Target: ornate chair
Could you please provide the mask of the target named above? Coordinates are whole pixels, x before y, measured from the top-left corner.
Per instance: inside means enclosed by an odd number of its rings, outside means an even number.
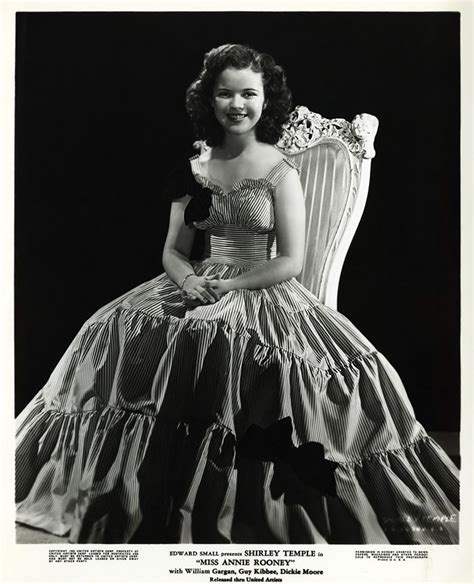
[[[283,135],[277,146],[286,155],[295,159],[301,169],[301,177],[306,203],[306,244],[304,265],[298,280],[325,304],[336,309],[339,280],[344,260],[361,218],[368,194],[371,160],[375,155],[373,144],[378,127],[378,118],[369,114],[358,114],[351,123],[343,119],[327,119],[299,105],[292,113]]]

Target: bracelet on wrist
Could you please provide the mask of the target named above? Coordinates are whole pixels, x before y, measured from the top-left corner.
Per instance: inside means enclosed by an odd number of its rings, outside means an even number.
[[[180,289],[183,289],[183,287],[187,279],[191,276],[195,276],[196,274],[194,272],[190,272],[192,273],[187,274],[183,279],[180,286]]]

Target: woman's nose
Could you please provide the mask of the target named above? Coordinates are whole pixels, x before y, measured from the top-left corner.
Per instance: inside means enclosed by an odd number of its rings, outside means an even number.
[[[231,101],[231,107],[235,109],[242,109],[243,107],[243,101],[242,97],[238,95],[234,95]]]

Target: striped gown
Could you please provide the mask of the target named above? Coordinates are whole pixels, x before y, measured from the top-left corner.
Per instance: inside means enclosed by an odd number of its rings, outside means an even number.
[[[214,304],[185,308],[178,288],[164,272],[98,310],[81,328],[47,382],[18,418],[16,473],[17,521],[68,537],[70,542],[137,543],[340,543],[453,544],[458,542],[458,471],[446,454],[417,421],[401,380],[382,354],[340,313],[324,305],[294,278],[265,289],[231,291]],[[207,218],[193,223],[206,234],[203,259],[191,261],[196,274],[232,278],[276,256],[272,194],[280,179],[295,166],[291,159],[282,159],[264,179],[242,179],[227,193],[203,176],[197,155],[189,161],[196,182],[212,191],[212,204]],[[323,445],[325,460],[334,462],[335,497],[307,483],[283,461],[236,457],[237,445],[251,425],[264,429],[288,417],[291,421],[295,448],[313,441]],[[307,469],[316,468],[308,458]]]

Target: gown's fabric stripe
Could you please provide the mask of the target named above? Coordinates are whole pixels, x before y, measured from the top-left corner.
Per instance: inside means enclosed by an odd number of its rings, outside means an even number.
[[[18,418],[16,484],[18,520],[70,538],[73,542],[292,543],[457,543],[458,470],[417,421],[402,383],[393,367],[343,315],[325,306],[294,278],[262,290],[233,290],[216,303],[189,309],[183,304],[180,291],[164,273],[102,307],[85,323],[42,389]],[[232,278],[275,256],[271,198],[278,183],[294,166],[285,158],[263,179],[240,181],[238,193],[254,201],[251,206],[238,205],[232,195],[215,187],[210,217],[195,227],[206,230],[206,257],[192,262],[196,274]],[[287,416],[292,417],[294,445],[315,441],[324,445],[326,458],[339,463],[336,473],[337,498],[325,497],[276,464],[244,460],[236,467],[236,445],[251,424],[265,427]],[[260,231],[248,227],[254,220]],[[442,516],[455,521],[436,522]]]

